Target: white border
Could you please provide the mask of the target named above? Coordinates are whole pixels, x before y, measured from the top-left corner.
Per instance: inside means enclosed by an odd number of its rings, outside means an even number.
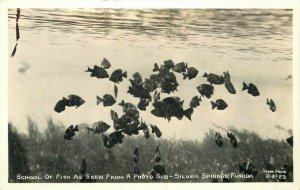
[[[91,0],[50,0],[46,1],[28,0],[12,0],[0,1],[0,43],[1,41],[0,51],[0,118],[0,190],[5,189],[47,189],[61,189],[72,188],[72,190],[83,189],[97,189],[101,188],[118,189],[152,189],[150,190],[170,189],[230,189],[234,190],[244,188],[271,190],[300,190],[300,166],[299,162],[300,158],[300,147],[299,138],[300,131],[299,127],[300,89],[300,78],[299,74],[300,70],[299,54],[300,44],[300,1],[294,0],[179,0],[181,1],[167,0],[163,1],[157,0],[146,0],[142,1],[130,0],[111,0],[107,1]],[[130,183],[112,183],[82,184],[77,183],[65,184],[35,183],[37,184],[12,184],[8,183],[8,141],[7,136],[8,132],[7,127],[8,119],[8,59],[7,38],[8,34],[7,13],[7,8],[84,8],[140,8],[223,8],[290,8],[294,10],[293,23],[293,77],[293,119],[294,141],[294,183],[236,183],[228,184],[222,183],[218,184],[212,183],[161,183],[157,184],[149,183],[144,184]]]

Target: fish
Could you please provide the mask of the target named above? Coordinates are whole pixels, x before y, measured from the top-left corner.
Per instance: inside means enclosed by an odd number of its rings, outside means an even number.
[[[166,93],[170,94],[172,92],[177,91],[177,88],[179,85],[176,78],[175,74],[172,72],[166,72],[168,73],[164,73],[162,76],[160,84],[161,90],[162,93]]]
[[[87,164],[85,159],[82,159],[82,163],[80,169],[80,173],[83,175],[87,174],[86,173],[87,168]]]
[[[211,84],[213,84],[220,85],[225,83],[224,77],[222,75],[220,76],[216,74],[211,73],[207,74],[206,71],[203,76],[203,77],[207,78],[207,81]]]
[[[72,125],[70,126],[66,129],[64,136],[64,139],[68,140],[72,140],[72,136],[73,138],[75,136],[75,132],[78,132],[79,130],[78,125],[75,126],[75,127]]]
[[[109,69],[111,66],[110,62],[105,58],[104,57],[101,63],[101,67],[105,69]]]
[[[112,149],[110,148],[114,147],[115,144],[112,142],[111,141],[109,138],[110,137],[108,137],[102,133],[102,135],[103,145],[107,148]]]
[[[18,43],[16,43],[12,53],[11,56],[12,57],[14,57],[16,52]]]
[[[160,100],[160,92],[155,91],[154,94],[154,102],[156,102]]]
[[[151,129],[152,129],[152,133],[156,133],[155,134],[159,139],[162,135],[162,134],[159,128],[155,125],[150,125]]]
[[[204,96],[209,99],[213,95],[214,89],[214,87],[212,85],[208,84],[201,84],[201,85],[197,87],[198,92],[202,95],[200,96]]]
[[[215,135],[215,141],[218,147],[222,147],[223,145],[223,139],[220,133],[216,132]]]
[[[139,150],[137,145],[134,150],[133,162],[134,161],[136,163],[138,163],[139,157]]]
[[[157,117],[162,117],[168,120],[169,122],[171,119],[171,117],[175,117],[179,120],[181,120],[183,117],[184,116],[191,120],[191,116],[193,112],[193,108],[188,108],[187,110],[183,110],[183,102],[182,100],[181,102],[179,97],[168,97],[160,101],[154,102],[153,105],[154,109],[150,112]]]
[[[114,85],[114,93],[116,99],[118,95],[118,89],[117,85]]]
[[[201,100],[202,102],[201,97],[195,96],[191,99],[189,106],[192,108],[195,108],[199,106],[200,106],[200,102]]]
[[[69,95],[68,98],[70,103],[68,104],[71,106],[76,106],[76,108],[80,107],[81,105],[85,103],[85,102],[80,96],[76,95]]]
[[[133,86],[135,87],[129,86],[129,88],[127,92],[128,93],[132,95],[134,97],[136,97],[142,99],[146,99],[151,100],[151,96],[149,92],[150,91],[148,91],[142,86]]]
[[[255,176],[259,173],[258,172],[255,166],[252,162],[248,161],[246,162],[241,163],[243,164],[239,164],[239,172],[244,172],[242,173]]]
[[[118,83],[123,81],[123,78],[127,78],[127,71],[124,71],[124,73],[122,69],[117,69],[114,71],[113,72],[110,77],[109,80],[115,83]]]
[[[199,71],[195,68],[194,67],[190,67],[188,68],[186,73],[183,73],[183,79],[185,80],[187,78],[190,80],[196,77]]]
[[[115,131],[110,134],[109,137],[110,141],[115,144],[119,144],[117,143],[121,144],[123,141],[124,136],[121,130],[117,131]]]
[[[109,76],[106,70],[103,68],[96,65],[95,64],[93,69],[92,69],[88,67],[88,69],[84,72],[91,72],[91,76],[90,74],[91,77],[102,78],[108,78]]]
[[[228,132],[227,131],[227,136],[230,140],[231,145],[235,148],[237,147],[237,142],[236,138],[232,133]]]
[[[293,136],[292,136],[288,138],[287,137],[286,141],[289,145],[293,147]]]
[[[104,94],[103,97],[104,98],[102,98],[98,96],[96,96],[97,101],[97,105],[98,105],[103,102],[103,106],[105,107],[107,106],[111,106],[115,104],[116,102],[115,98],[111,95],[109,94]]]
[[[145,111],[147,106],[149,105],[149,101],[146,99],[141,99],[138,104],[137,106],[140,110]]]
[[[67,98],[63,97],[61,101],[60,99],[56,104],[54,108],[54,111],[58,113],[60,113],[64,111],[65,110],[65,106],[69,106],[70,104],[69,100]]]
[[[230,75],[228,71],[227,72],[223,72],[224,76],[224,78],[225,86],[228,92],[232,94],[236,94],[236,91],[230,79]]]
[[[174,72],[181,73],[185,73],[187,69],[187,64],[183,62],[179,62],[181,63],[177,63],[172,69]]]
[[[19,28],[19,24],[17,22],[16,25],[16,40],[17,42],[20,38]]]
[[[215,102],[211,101],[212,109],[217,108],[217,110],[223,110],[227,108],[228,107],[227,103],[223,100],[221,99],[217,99]]]
[[[151,79],[145,79],[144,86],[144,87],[148,92],[152,92],[158,88],[158,84],[155,80]]]
[[[174,67],[174,63],[170,58],[169,60],[165,60],[164,63],[164,67],[165,65],[166,69],[170,70],[171,69]]]
[[[255,96],[255,97],[260,95],[260,94],[257,88],[254,84],[250,83],[249,83],[248,87],[247,85],[244,81],[243,83],[243,87],[242,88],[243,92],[244,90],[248,90],[246,91],[253,96]]]
[[[130,117],[138,119],[139,117],[139,111],[138,111],[136,106],[134,104],[130,103],[125,103],[123,99],[119,104],[121,107],[122,105],[123,111],[124,113]]]
[[[109,129],[110,127],[111,126],[106,123],[102,121],[98,121],[100,122],[96,122],[92,124],[92,126],[94,129],[94,134],[98,133],[97,134],[103,133]]]
[[[144,134],[144,138],[148,139],[150,136],[149,130],[147,124],[145,122],[141,121],[141,123],[139,127],[138,126],[138,130],[142,130]]]
[[[265,104],[269,105],[270,110],[273,112],[277,111],[276,110],[276,106],[273,100],[271,98],[270,101],[267,97],[267,103]]]

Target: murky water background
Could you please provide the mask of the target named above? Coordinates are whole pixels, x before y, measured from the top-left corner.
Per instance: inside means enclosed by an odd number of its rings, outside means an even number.
[[[116,110],[121,114],[120,106],[108,107],[96,106],[96,95],[101,96],[106,93],[113,93],[113,84],[107,80],[102,80],[91,78],[84,71],[89,66],[99,64],[104,56],[113,64],[110,72],[117,68],[122,68],[127,70],[130,77],[134,72],[140,72],[143,77],[149,77],[155,62],[160,63],[167,59],[172,59],[176,63],[184,61],[199,70],[199,75],[195,80],[183,81],[182,76],[177,75],[180,85],[176,94],[186,101],[183,106],[187,107],[191,97],[199,94],[195,88],[206,80],[202,77],[204,72],[221,73],[228,70],[237,91],[236,95],[229,94],[223,86],[217,86],[213,99],[223,98],[230,106],[224,111],[211,110],[210,101],[205,101],[195,110],[191,122],[185,118],[180,121],[174,118],[171,122],[152,116],[150,112],[152,107],[148,107],[147,112],[142,113],[143,120],[149,123],[155,123],[159,125],[163,133],[163,137],[176,137],[186,139],[201,139],[206,131],[213,128],[212,122],[224,127],[232,125],[237,128],[253,130],[265,138],[285,138],[287,133],[273,126],[279,125],[286,129],[292,129],[292,80],[286,80],[287,75],[292,74],[292,10],[272,9],[265,10],[251,9],[223,10],[219,9],[162,9],[158,10],[144,9],[139,10],[109,9],[22,9],[19,23],[21,36],[15,58],[9,58],[9,118],[22,132],[26,131],[28,115],[38,122],[41,129],[46,125],[46,120],[50,117],[67,125],[81,123],[92,123],[101,120],[111,124],[110,115],[110,109]],[[53,108],[58,99],[70,94],[78,94],[86,100],[86,104],[77,109],[71,108],[60,114],[54,112]],[[9,24],[9,51],[15,46],[15,18],[16,10],[11,9],[8,16]],[[243,81],[257,84],[262,96],[255,98],[246,93],[241,91]],[[119,85],[120,94],[118,100],[123,99],[135,103],[139,101],[127,94],[129,82],[125,81]],[[273,98],[279,109],[273,114],[266,105],[266,98]]]

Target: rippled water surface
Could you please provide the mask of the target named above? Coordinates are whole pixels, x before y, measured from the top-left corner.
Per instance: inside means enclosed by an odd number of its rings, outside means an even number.
[[[87,105],[81,109],[73,110],[68,113],[58,115],[53,112],[53,105],[58,99],[71,93],[80,94],[94,103],[95,96],[110,92],[102,89],[113,89],[112,85],[90,78],[83,71],[89,66],[99,64],[101,59],[105,57],[110,60],[114,68],[125,68],[130,75],[137,71],[148,77],[155,62],[161,63],[167,59],[172,59],[176,62],[187,61],[190,65],[199,69],[198,79],[191,81],[179,81],[181,85],[177,94],[183,98],[188,99],[197,93],[195,87],[206,80],[200,78],[204,72],[214,72],[221,73],[229,69],[238,92],[236,96],[228,95],[222,88],[219,95],[228,99],[230,109],[225,112],[212,112],[209,102],[203,104],[203,108],[194,114],[193,122],[173,120],[170,124],[158,121],[160,125],[171,125],[175,127],[169,137],[180,136],[199,138],[194,134],[188,134],[183,126],[194,130],[194,125],[199,125],[197,130],[203,134],[201,126],[209,126],[214,122],[223,126],[233,125],[258,131],[262,135],[273,137],[277,135],[267,134],[271,127],[278,124],[286,128],[292,128],[291,123],[292,104],[291,99],[292,90],[291,81],[284,79],[292,73],[292,10],[276,9],[236,9],[232,10],[214,9],[98,9],[22,9],[19,23],[21,36],[15,58],[10,58],[9,77],[9,109],[9,119],[22,126],[29,114],[37,120],[43,120],[49,116],[61,121],[67,125],[71,123],[82,122],[92,123],[100,113],[104,112],[104,119],[109,119],[109,109],[102,110],[94,105]],[[241,85],[242,81],[252,81],[259,85],[263,96],[257,100],[250,99],[241,92]],[[9,51],[15,46],[15,9],[10,9],[8,17],[9,25]],[[277,100],[279,111],[272,115],[265,107],[266,97],[272,97]],[[124,87],[120,87],[121,95],[134,101],[131,97],[126,95],[127,87],[124,82]],[[142,113],[150,120],[156,120],[149,113]],[[21,72],[24,65],[30,65],[27,71]],[[258,115],[266,115],[266,118],[258,118]]]

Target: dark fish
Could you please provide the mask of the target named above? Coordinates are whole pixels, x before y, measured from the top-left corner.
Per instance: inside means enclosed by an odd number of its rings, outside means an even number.
[[[139,127],[138,126],[138,130],[142,130],[144,134],[144,138],[148,139],[150,136],[149,129],[146,123],[142,121]]]
[[[223,139],[221,135],[219,134],[221,133],[216,132],[215,135],[215,141],[218,147],[222,147],[223,145]]]
[[[189,106],[190,105],[191,108],[195,108],[199,106],[200,106],[200,102],[201,100],[202,102],[201,97],[195,96],[191,99]]]
[[[11,57],[15,57],[14,56],[16,52],[18,43],[16,43],[16,44],[11,55]]]
[[[103,106],[105,107],[107,106],[111,106],[115,104],[116,102],[115,98],[113,96],[109,94],[105,94],[104,96],[103,94],[103,98],[101,98],[98,96],[96,96],[97,100],[97,105],[98,105],[103,102]]]
[[[148,91],[142,86],[137,86],[133,87],[129,86],[129,88],[127,92],[128,93],[138,98],[151,100],[151,96],[149,92],[150,91]]]
[[[230,75],[228,71],[226,72],[224,72],[224,76],[225,86],[228,92],[232,94],[236,94],[236,91],[230,79]]]
[[[123,81],[123,77],[126,78],[127,78],[127,73],[125,70],[124,73],[122,69],[118,69],[114,71],[111,75],[109,79],[111,81],[115,83],[118,83]]]
[[[244,172],[244,174],[246,174],[255,176],[259,173],[258,172],[256,168],[252,162],[248,161],[246,162],[241,163],[243,164],[239,164],[239,170],[240,172]]]
[[[137,145],[134,150],[133,162],[134,161],[136,163],[138,163],[139,157],[139,151]]]
[[[88,69],[84,72],[91,72],[91,76],[90,74],[91,77],[102,78],[108,78],[109,76],[106,70],[103,68],[96,65],[95,65],[93,69],[92,69],[88,67]]]
[[[109,138],[110,137],[108,137],[102,133],[102,135],[103,145],[107,148],[112,149],[110,148],[114,147],[115,144],[112,142],[111,141]]]
[[[130,103],[125,103],[122,99],[121,103],[118,104],[121,106],[122,106],[123,110],[124,113],[129,116],[137,119],[138,117],[139,119],[139,111],[138,111],[136,106],[134,104]]]
[[[80,97],[76,95],[69,95],[68,97],[70,104],[68,105],[72,106],[76,106],[76,108],[77,108],[86,102]]]
[[[98,122],[93,123],[92,127],[94,128],[94,133],[99,133],[97,134],[103,133],[109,129],[110,127],[111,126],[106,123],[102,121],[100,121]]]
[[[247,90],[249,94],[251,94],[253,96],[259,96],[260,94],[257,88],[254,84],[250,83],[249,83],[248,87],[247,85],[244,81],[243,83],[243,87],[242,90],[245,91],[243,90]]]
[[[65,106],[69,106],[70,104],[69,100],[67,98],[63,97],[61,101],[60,99],[56,104],[54,108],[54,111],[58,112],[59,113],[60,113],[65,110]]]
[[[103,58],[103,61],[101,63],[101,67],[105,69],[109,69],[111,66],[110,62],[105,58]]]
[[[160,84],[162,94],[163,93],[168,93],[168,94],[172,92],[177,91],[177,88],[179,85],[176,78],[175,74],[172,72],[167,72],[163,74],[162,73],[161,78],[162,76]]]
[[[82,159],[82,163],[80,169],[80,173],[83,175],[87,174],[86,173],[87,168],[87,164],[85,159]]]
[[[141,110],[145,111],[147,106],[149,105],[149,101],[145,99],[141,99],[138,104],[137,107]]]
[[[198,73],[198,70],[197,69],[193,67],[189,67],[187,70],[187,73],[183,73],[183,79],[185,80],[187,78],[190,80],[196,77]]]
[[[276,106],[273,100],[271,98],[270,101],[267,97],[267,105],[269,105],[271,111],[274,112],[276,111]]]
[[[16,25],[16,40],[18,41],[20,37],[19,28],[19,26],[17,22]]]
[[[235,149],[237,146],[237,142],[236,138],[232,133],[228,132],[227,131],[227,135],[230,140],[230,142]]]
[[[187,64],[183,62],[179,63],[177,63],[173,68],[172,70],[175,72],[180,73],[185,73],[187,69]]]
[[[78,125],[75,126],[75,127],[72,125],[70,126],[66,129],[64,136],[64,139],[68,140],[72,140],[72,136],[73,138],[75,136],[75,132],[78,132],[79,130]]]
[[[215,84],[217,85],[224,84],[225,81],[223,76],[221,76],[211,73],[207,74],[206,71],[203,76],[204,77],[206,77],[208,82],[211,84]]]
[[[191,116],[193,112],[193,108],[190,108],[186,110],[183,110],[183,102],[182,100],[181,102],[179,97],[168,97],[160,101],[155,102],[153,103],[154,109],[150,112],[154,115],[158,117],[162,117],[169,120],[168,121],[172,120],[171,119],[171,117],[175,117],[180,120],[181,120],[183,116],[185,116],[189,119],[191,120]]]
[[[293,136],[290,137],[286,139],[286,140],[289,145],[293,147]]]
[[[198,92],[202,95],[200,96],[204,96],[208,98],[212,98],[210,97],[212,96],[214,91],[214,87],[212,85],[208,84],[201,84],[201,85],[197,87]]]
[[[160,92],[155,91],[154,94],[154,102],[156,102],[160,100]]]
[[[144,87],[148,92],[152,92],[156,89],[158,88],[158,84],[155,80],[151,79],[145,79],[144,86]]]
[[[114,87],[114,92],[115,98],[117,98],[118,92],[118,88],[115,84]]]
[[[217,99],[215,102],[211,101],[212,109],[217,108],[219,110],[223,110],[227,108],[228,107],[227,103],[223,100],[221,99]]]
[[[162,135],[162,134],[159,128],[155,125],[150,125],[152,130],[152,133],[156,133],[155,134],[159,139]]]
[[[124,136],[122,132],[123,131],[116,131],[112,132],[109,136],[110,141],[115,144],[119,144],[117,143],[121,144],[123,141]]]
[[[173,68],[174,67],[174,63],[170,58],[169,60],[165,60],[164,62],[164,66],[165,66],[167,70],[168,68],[168,70]]]

